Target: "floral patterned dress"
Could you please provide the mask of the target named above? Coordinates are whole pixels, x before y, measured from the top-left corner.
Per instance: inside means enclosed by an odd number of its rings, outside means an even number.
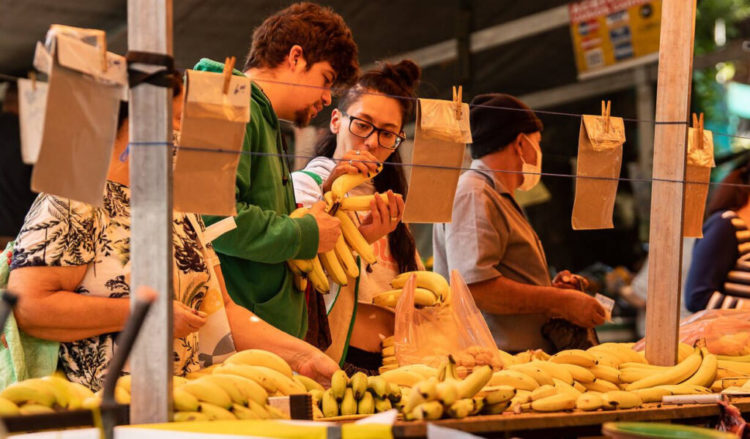
[[[127,186],[107,181],[103,208],[96,208],[87,204],[47,194],[40,194],[32,206],[16,241],[11,269],[33,266],[87,266],[86,273],[74,292],[98,297],[121,298],[128,297],[130,290],[130,192]],[[223,310],[218,282],[212,268],[219,261],[209,243],[203,246],[202,235],[205,227],[197,215],[173,212],[174,298],[194,309],[201,309],[209,314],[207,324],[198,332],[174,341],[174,370],[176,375],[183,375],[219,360],[234,352],[228,321]],[[100,388],[115,347],[116,332],[72,342],[61,343],[59,355],[60,363],[68,378],[95,390]],[[204,331],[208,331],[206,346],[197,342]],[[210,304],[212,310],[205,309]]]

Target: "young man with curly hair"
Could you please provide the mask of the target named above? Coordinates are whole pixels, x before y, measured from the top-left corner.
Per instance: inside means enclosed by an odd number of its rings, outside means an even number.
[[[284,262],[290,259],[309,259],[322,252],[332,250],[341,232],[338,220],[324,212],[322,202],[312,207],[310,214],[296,220],[288,216],[296,207],[292,181],[278,119],[292,120],[297,126],[305,126],[324,107],[331,104],[331,88],[352,83],[358,74],[357,48],[350,30],[339,15],[329,8],[309,3],[298,3],[280,11],[268,18],[254,31],[252,44],[242,73],[252,79],[251,119],[247,126],[243,149],[236,176],[237,215],[233,218],[237,227],[212,242],[220,259],[228,290],[234,301],[256,313],[259,317],[290,334],[302,338],[307,333],[308,319],[305,293],[295,290],[292,273]],[[196,70],[222,72],[223,64],[203,58],[196,66]],[[208,225],[224,218],[209,216],[204,218]]]

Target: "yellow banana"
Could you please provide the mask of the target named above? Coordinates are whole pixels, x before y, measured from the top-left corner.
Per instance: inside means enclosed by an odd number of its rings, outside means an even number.
[[[347,387],[349,384],[349,378],[343,370],[337,370],[333,375],[331,379],[331,395],[338,401],[343,400]]]
[[[371,202],[375,200],[375,196],[380,197],[383,202],[387,204],[390,202],[386,193],[378,193],[378,194],[354,196],[346,197],[340,200],[340,209],[352,211],[369,211],[371,207]],[[401,194],[393,194],[400,198]]]
[[[56,401],[55,395],[46,383],[42,382],[40,378],[33,378],[11,384],[0,393],[0,396],[18,405],[28,403],[50,407],[54,405]]]
[[[130,404],[131,400],[130,393],[127,392],[124,388],[120,387],[115,387],[114,394],[115,401],[119,404],[126,404],[124,405]]]
[[[196,411],[179,411],[174,413],[173,422],[188,422],[205,421],[209,421],[209,417],[204,414]]]
[[[629,409],[638,407],[643,403],[639,395],[633,392],[616,390],[614,391],[610,391],[602,394],[603,406],[604,409]]]
[[[493,376],[493,372],[491,366],[475,367],[471,373],[457,384],[459,398],[471,398],[484,387],[485,387]]]
[[[686,395],[707,394],[711,393],[711,390],[705,387],[695,385],[685,384],[678,384],[676,385],[665,385],[655,386],[658,388],[670,391],[674,395]]]
[[[511,406],[511,401],[508,401],[495,404],[485,404],[481,412],[488,415],[494,415],[501,414],[507,410]]]
[[[421,381],[409,390],[407,398],[404,405],[403,411],[406,413],[410,413],[419,405],[425,402],[430,401],[435,399],[437,395],[437,378],[429,378],[429,379]]]
[[[531,408],[536,411],[543,412],[554,412],[575,409],[576,406],[577,396],[565,392],[561,392],[551,396],[534,401],[531,404]]]
[[[570,349],[561,351],[550,357],[549,361],[556,363],[571,364],[584,367],[593,367],[596,363],[596,357],[591,353],[578,349]]]
[[[377,305],[395,308],[402,293],[402,289],[395,289],[376,294],[373,298],[373,303]],[[414,301],[415,305],[424,306],[433,306],[438,303],[438,299],[431,290],[420,288],[415,288],[414,295]]]
[[[622,362],[620,358],[612,354],[611,352],[602,350],[598,351],[594,350],[593,352],[590,348],[587,352],[591,353],[596,359],[598,365],[602,365],[609,366],[617,369]]]
[[[32,415],[41,414],[56,413],[51,407],[45,405],[30,403],[19,406],[19,413],[22,415]]]
[[[283,419],[287,420],[291,418],[290,417],[287,413],[282,412],[282,411],[275,407],[270,405],[265,405],[267,406],[263,407],[270,417],[270,419]]]
[[[528,364],[535,366],[544,371],[548,373],[551,377],[556,378],[567,383],[573,385],[574,379],[572,375],[567,368],[559,364],[546,361],[533,360]]]
[[[314,390],[324,391],[325,390],[323,386],[314,380],[308,377],[303,375],[296,374],[292,377],[296,382],[304,387],[308,392]]]
[[[750,362],[750,355],[737,356],[723,355],[717,355],[717,359],[720,360],[724,361],[745,362]]]
[[[345,286],[349,283],[343,268],[338,259],[334,250],[333,250],[319,254],[319,257],[322,265],[327,274],[330,276],[333,281],[342,286]]]
[[[545,384],[531,392],[531,400],[533,401],[551,396],[558,393],[558,389],[556,389],[554,385]]]
[[[745,374],[750,374],[750,363],[748,362],[733,361],[723,360],[718,360],[718,367],[723,369],[727,369]]]
[[[486,404],[493,405],[509,401],[516,396],[517,390],[510,386],[486,386],[476,395],[479,396],[484,397]]]
[[[621,362],[630,362],[645,363],[646,361],[642,354],[633,350],[632,349],[631,344],[625,343],[604,343],[590,348],[591,351],[599,351],[608,352],[618,357]]]
[[[93,396],[88,397],[82,401],[82,408],[85,409],[92,410],[100,407],[101,405],[101,399],[99,395],[94,394]]]
[[[381,373],[380,376],[389,383],[402,387],[412,387],[424,379],[424,376],[409,370],[402,370],[402,368],[399,368]]]
[[[527,375],[517,371],[511,370],[500,370],[502,371],[495,372],[489,382],[488,385],[492,386],[505,385],[511,386],[519,390],[533,391],[535,389],[540,386],[537,381]]]
[[[203,378],[220,386],[232,397],[233,401],[243,405],[247,405],[249,400],[253,400],[258,403],[264,405],[268,403],[268,393],[262,386],[255,381],[238,375],[222,374],[213,374]],[[230,392],[230,387],[234,388]]]
[[[387,383],[387,396],[391,403],[397,403],[401,401],[402,395],[401,387],[399,385],[391,383]]]
[[[436,420],[441,418],[443,414],[444,409],[442,404],[438,401],[428,401],[430,402],[425,402],[419,405],[414,409],[412,413],[415,419],[420,420]]]
[[[458,388],[455,381],[451,380],[452,381],[447,381],[439,382],[436,386],[436,393],[437,397],[446,407],[451,405],[458,400]]]
[[[654,387],[650,388],[640,389],[631,391],[640,397],[643,403],[647,403],[660,402],[662,401],[663,396],[672,395],[672,392],[668,389],[663,388],[659,387]]]
[[[349,216],[345,211],[338,210],[334,216],[340,220],[342,233],[348,245],[368,264],[373,264],[377,261],[372,247],[361,234]]]
[[[527,363],[533,360],[534,351],[524,351],[518,353],[514,355],[515,361],[516,364]]]
[[[449,417],[455,419],[462,419],[469,416],[474,409],[475,405],[473,399],[463,399],[456,401],[449,405],[445,405],[445,414]]]
[[[711,391],[714,393],[719,393],[724,390],[730,387],[741,387],[745,386],[750,379],[742,377],[744,378],[729,378],[719,379],[715,380],[711,387]]]
[[[604,405],[602,394],[598,392],[589,391],[582,394],[577,398],[576,403],[576,408],[580,410],[587,411],[592,411],[600,409]]]
[[[403,288],[409,278],[413,273],[416,277],[416,287],[427,289],[433,292],[444,302],[450,295],[450,287],[447,281],[438,273],[430,271],[413,271],[411,272],[405,272],[395,277],[391,282],[392,288]]]
[[[291,379],[293,375],[292,370],[285,360],[275,353],[259,349],[248,349],[235,353],[224,362],[228,364],[244,364],[254,366],[263,366],[275,370]]]
[[[700,350],[697,350],[682,362],[661,372],[657,373],[634,382],[626,386],[626,390],[633,390],[652,387],[659,385],[677,384],[687,379],[693,375],[701,365],[702,357]]]
[[[11,416],[19,414],[19,409],[17,405],[11,401],[5,398],[0,397],[0,417],[7,416]]]
[[[357,403],[357,414],[375,414],[375,401],[372,394],[369,392],[365,391],[361,399]]]
[[[201,402],[199,406],[200,406],[200,412],[207,416],[209,420],[236,420],[237,418],[234,414],[225,408],[206,402]],[[233,406],[230,402],[229,407]]]
[[[239,387],[236,382],[233,375],[211,374],[212,375],[207,375],[198,379],[200,381],[204,381],[212,384],[224,390],[233,402],[242,405],[246,405],[249,398],[247,395],[240,391]],[[242,378],[241,376],[236,378]]]
[[[354,398],[359,401],[363,397],[367,390],[367,385],[368,381],[367,379],[367,375],[362,372],[355,372],[350,379],[350,385],[352,389]]]
[[[308,278],[313,285],[315,290],[323,294],[328,294],[330,291],[330,284],[326,275],[323,269],[319,256],[315,256],[312,260],[313,267],[312,271],[308,274]]]
[[[520,372],[525,374],[529,376],[535,380],[540,386],[547,385],[554,385],[553,377],[551,376],[541,369],[530,363],[526,363],[510,366],[507,370],[512,370]]]
[[[374,393],[375,396],[379,398],[384,398],[387,396],[388,388],[388,384],[382,377],[378,376],[367,376],[367,389]]]
[[[183,390],[176,386],[173,390],[173,402],[175,411],[194,412],[198,410],[199,406],[199,400],[193,395]]]
[[[391,401],[387,398],[379,398],[375,397],[374,400],[375,412],[378,413],[384,412],[389,410],[392,409],[392,405]]]
[[[344,416],[353,415],[357,414],[357,402],[354,397],[353,392],[351,388],[347,388],[344,395],[343,399],[340,405],[341,415]]]
[[[595,391],[603,393],[611,391],[615,391],[619,389],[617,385],[608,381],[600,379],[596,379],[589,383],[582,383],[587,390],[591,391]]]
[[[382,169],[383,165],[379,163],[377,170],[369,173],[368,175],[356,174],[344,174],[335,179],[331,186],[331,194],[333,202],[343,200],[345,196],[349,191],[363,183],[375,177]]]
[[[232,405],[231,411],[237,419],[244,420],[257,420],[261,419],[254,411],[242,405],[236,403]]]
[[[628,368],[620,369],[619,376],[619,381],[623,383],[633,383],[640,380],[661,372],[663,371],[659,370],[651,369],[647,368],[629,367]]]
[[[199,378],[199,379],[189,382],[179,387],[179,389],[191,394],[201,402],[211,403],[211,405],[220,407],[226,409],[230,408],[232,404],[232,399],[226,392],[226,391],[217,385]]]
[[[245,371],[249,371],[250,376],[246,376],[239,373],[234,374],[244,376],[258,383],[267,391],[269,395],[277,392],[283,395],[301,394],[306,392],[305,388],[284,374],[268,367],[263,366],[245,365],[234,364],[230,366],[243,366]],[[226,365],[218,369],[213,374],[217,374],[219,370],[223,370],[230,365]],[[276,389],[272,391],[269,389]]]
[[[516,394],[511,400],[509,405],[508,410],[513,410],[518,407],[519,409],[523,405],[531,402],[531,392],[526,390],[516,390]]]
[[[593,374],[595,378],[603,379],[610,382],[617,383],[619,382],[619,370],[609,366],[597,365],[590,368],[589,367],[589,371]]]
[[[72,410],[77,409],[81,407],[82,400],[78,395],[77,390],[75,390],[69,381],[58,376],[53,375],[41,378],[41,381],[47,383],[52,391],[55,395],[56,402],[60,407]]]
[[[574,381],[573,386],[575,389],[581,393],[583,393],[587,391],[588,389],[582,384],[578,381]]]
[[[313,268],[312,260],[294,259],[296,260],[288,260],[287,264],[290,269],[294,274],[302,276],[306,273],[309,273]]]
[[[422,376],[424,378],[438,377],[438,369],[426,365],[420,364],[403,365],[397,370],[401,370],[415,373]]]
[[[271,406],[264,404],[260,404],[250,399],[248,407],[258,418],[263,420],[273,418],[272,414],[268,410]]]
[[[588,369],[577,365],[562,363],[558,365],[567,370],[572,376],[573,380],[583,383],[588,382],[592,382],[596,378],[594,374]]]
[[[351,250],[347,244],[343,235],[340,235],[334,249],[335,253],[347,276],[353,278],[359,277],[359,268],[356,260],[352,254]]]
[[[566,393],[571,395],[576,398],[583,393],[571,385],[561,380],[554,378],[554,386],[558,389],[558,393]]]
[[[702,348],[703,361],[697,371],[689,378],[682,383],[687,384],[696,385],[706,387],[710,387],[714,381],[716,376],[718,365],[718,360],[716,355],[709,353],[706,348]]]
[[[476,396],[472,398],[472,399],[474,403],[474,407],[472,411],[470,412],[470,416],[478,415],[484,408],[485,404],[484,398],[479,396]]]
[[[503,367],[506,368],[514,364],[516,364],[516,360],[514,356],[502,350],[498,349],[498,354],[502,363]]]
[[[257,383],[266,391],[268,395],[274,395],[278,390],[277,383],[261,371],[259,371],[256,367],[244,364],[234,364],[226,363],[213,370],[213,374],[237,375],[251,380]]]

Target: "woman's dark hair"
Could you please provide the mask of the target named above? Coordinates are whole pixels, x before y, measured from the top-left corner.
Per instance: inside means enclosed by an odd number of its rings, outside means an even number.
[[[734,186],[737,185],[746,185],[750,183],[750,164],[746,164],[741,167],[731,172],[723,179],[721,183],[727,183],[730,185],[719,185],[712,195],[706,210],[706,218],[714,213],[727,210],[737,210],[747,203],[750,196],[750,188],[743,186]]]
[[[412,116],[415,105],[415,89],[418,83],[421,72],[419,67],[410,60],[404,60],[397,64],[382,63],[376,69],[365,72],[357,81],[355,85],[344,93],[337,106],[340,110],[345,111],[365,93],[380,93],[391,96],[402,97],[406,99],[397,99],[402,112],[402,130],[404,125]],[[403,223],[399,223],[395,230],[388,235],[388,240],[391,253],[396,261],[400,272],[412,271],[417,270],[416,257],[416,247],[414,238],[407,226]],[[399,152],[395,150],[385,161],[383,169],[373,180],[376,192],[384,192],[389,190],[407,197],[407,185]],[[336,135],[330,132],[319,140],[315,148],[315,156],[323,156],[332,158],[336,149]]]

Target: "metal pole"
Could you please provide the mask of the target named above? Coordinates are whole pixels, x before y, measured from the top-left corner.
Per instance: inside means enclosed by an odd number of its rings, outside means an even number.
[[[159,295],[144,323],[142,332],[146,335],[136,341],[130,364],[132,373],[131,424],[165,422],[171,419],[172,407],[173,344],[172,333],[172,153],[165,143],[171,141],[172,89],[142,84],[130,90],[130,142],[164,142],[164,145],[148,146],[130,146],[131,228],[131,304],[136,304],[135,292],[142,284],[154,288]],[[172,0],[128,0],[128,50],[172,55]]]
[[[683,208],[685,189],[685,183],[654,181],[652,189],[649,248],[649,268],[646,326],[646,357],[651,364],[672,365],[677,361],[677,350],[681,284],[682,239]],[[662,14],[656,108],[656,121],[688,121],[690,101],[696,0],[664,0],[662,4]],[[653,178],[685,181],[687,124],[659,124],[655,125]]]

